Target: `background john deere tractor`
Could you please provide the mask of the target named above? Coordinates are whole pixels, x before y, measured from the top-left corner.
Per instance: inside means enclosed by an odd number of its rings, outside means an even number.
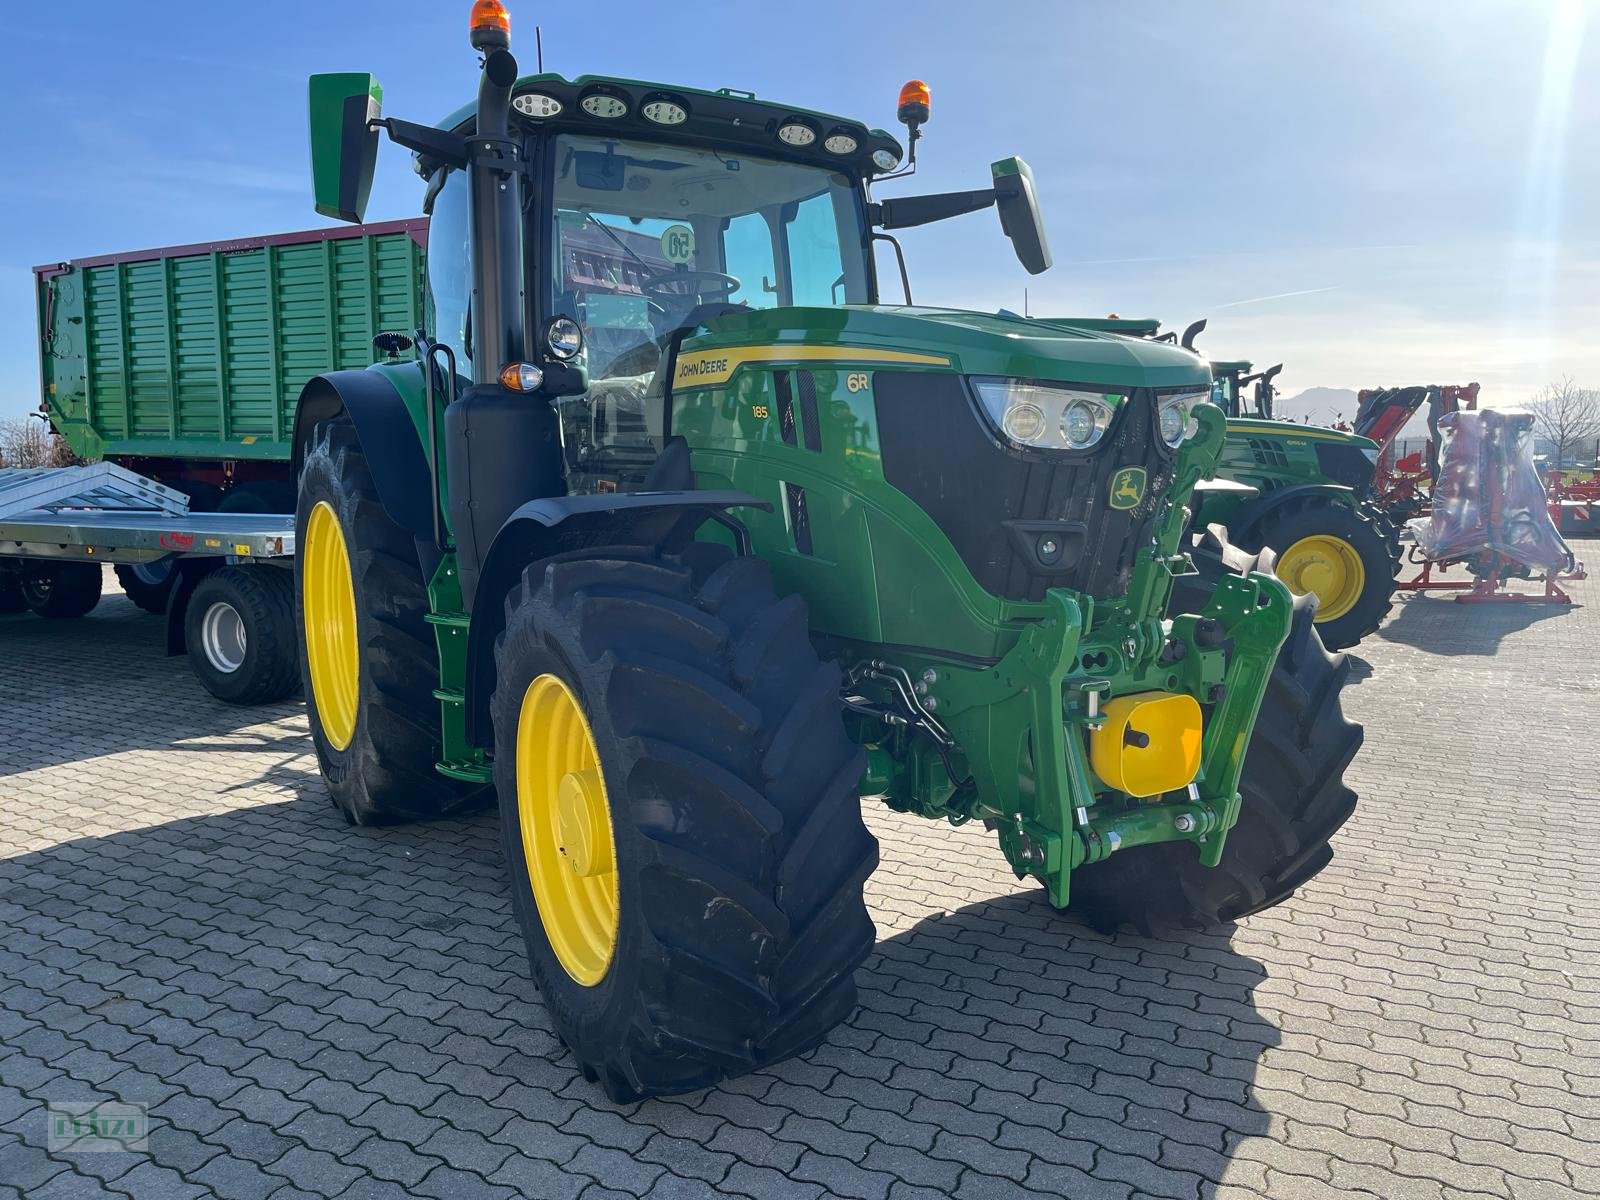
[[[1222,524],[1235,544],[1254,551],[1270,548],[1277,553],[1276,573],[1295,593],[1317,596],[1316,625],[1324,644],[1334,649],[1352,646],[1377,629],[1389,611],[1402,556],[1398,526],[1372,497],[1379,446],[1358,434],[1280,420],[1274,416],[1275,380],[1283,364],[1255,373],[1249,361],[1212,361],[1213,400],[1228,416],[1228,434],[1216,472],[1218,481],[1199,488],[1194,506],[1196,530]],[[1064,318],[1061,323],[1172,343],[1191,349],[1206,322],[1197,320],[1179,338],[1175,331],[1162,334],[1157,320]]]
[[[1198,525],[1223,524],[1238,544],[1252,549],[1271,548],[1277,552],[1277,573],[1294,592],[1317,595],[1316,623],[1324,642],[1333,649],[1351,646],[1376,630],[1392,607],[1392,594],[1403,559],[1398,527],[1372,497],[1378,445],[1358,434],[1274,419],[1274,379],[1282,364],[1252,375],[1250,362],[1213,362],[1214,397],[1228,414],[1228,439],[1218,467],[1218,477],[1258,488],[1254,498],[1223,490],[1203,490],[1195,512]]]
[[[297,561],[310,725],[331,798],[351,822],[390,821],[457,810],[497,793],[515,910],[556,1028],[587,1074],[618,1099],[701,1086],[813,1046],[854,1004],[854,973],[875,931],[861,897],[877,857],[858,799],[869,796],[925,817],[984,821],[1017,874],[1103,925],[1208,927],[1279,902],[1329,861],[1328,842],[1355,801],[1340,780],[1361,736],[1339,713],[1342,676],[1289,591],[1246,558],[1179,607],[1174,586],[1197,581],[1181,545],[1191,490],[1214,466],[1226,436],[1206,365],[1189,352],[952,309],[882,307],[870,251],[874,234],[994,206],[1025,266],[1050,263],[1026,164],[995,163],[991,187],[951,194],[872,200],[872,181],[914,158],[927,88],[910,83],[899,97],[911,154],[858,121],[719,92],[587,75],[519,77],[497,3],[476,5],[472,44],[485,55],[477,103],[433,128],[382,118],[370,75],[314,76],[310,114],[318,210],[359,221],[381,129],[417,154],[431,212],[428,314],[415,361],[330,373],[305,386],[295,421],[301,552]]]

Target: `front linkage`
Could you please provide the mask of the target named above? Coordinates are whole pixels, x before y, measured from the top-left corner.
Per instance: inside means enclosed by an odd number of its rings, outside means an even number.
[[[1018,641],[997,664],[985,666],[886,651],[850,664],[846,699],[869,757],[863,793],[879,795],[890,807],[960,824],[977,817],[993,828],[1016,875],[1040,878],[1057,908],[1068,905],[1072,870],[1133,847],[1169,841],[1194,841],[1202,865],[1216,867],[1240,809],[1239,780],[1246,750],[1276,657],[1290,627],[1293,597],[1274,576],[1256,572],[1223,577],[1203,610],[1164,618],[1175,578],[1193,569],[1180,544],[1189,517],[1184,505],[1197,482],[1211,475],[1226,436],[1222,412],[1204,408],[1195,414],[1200,427],[1183,449],[1155,538],[1137,554],[1126,596],[1100,601],[1065,589],[1050,589],[1043,603],[1010,606],[1020,625]],[[1121,777],[1126,791],[1107,781],[1129,751],[1142,754],[1143,787]],[[1128,718],[1142,703],[1150,716],[1137,731]]]

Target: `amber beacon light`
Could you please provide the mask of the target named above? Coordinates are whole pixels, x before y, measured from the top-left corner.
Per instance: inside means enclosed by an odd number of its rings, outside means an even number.
[[[903,123],[913,127],[926,122],[930,115],[930,91],[928,85],[920,80],[912,80],[904,84],[899,94],[897,117]]]
[[[476,0],[471,11],[470,29],[471,43],[474,48],[482,50],[509,47],[510,17],[505,5],[498,0]]]

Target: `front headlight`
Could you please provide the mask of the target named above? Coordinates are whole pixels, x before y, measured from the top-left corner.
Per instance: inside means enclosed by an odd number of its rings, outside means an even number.
[[[988,377],[972,380],[979,398],[993,423],[1012,444],[1027,448],[1047,450],[1085,450],[1098,443],[1108,427],[1120,396],[1026,382],[1018,379]]]
[[[1196,431],[1198,426],[1192,415],[1198,404],[1212,402],[1208,392],[1196,392],[1159,397],[1157,427],[1159,436],[1168,447],[1175,448]]]

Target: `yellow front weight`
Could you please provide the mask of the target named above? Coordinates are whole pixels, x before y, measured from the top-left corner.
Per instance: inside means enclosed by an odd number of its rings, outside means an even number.
[[[1113,698],[1103,707],[1103,725],[1090,733],[1090,760],[1095,773],[1111,787],[1135,797],[1144,798],[1183,788],[1193,781],[1201,764],[1202,736],[1202,713],[1197,700],[1187,695],[1151,691]]]

